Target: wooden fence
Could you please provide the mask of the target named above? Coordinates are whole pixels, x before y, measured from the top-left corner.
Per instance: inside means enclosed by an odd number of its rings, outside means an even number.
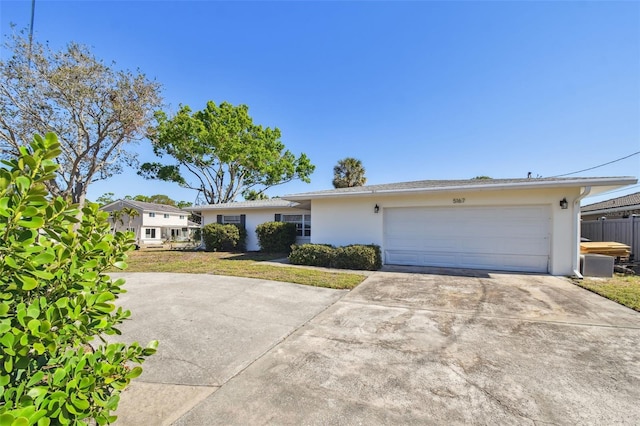
[[[610,241],[622,243],[631,247],[631,252],[636,260],[640,255],[640,216],[633,215],[628,218],[585,221],[581,221],[581,236],[589,239],[593,241]]]

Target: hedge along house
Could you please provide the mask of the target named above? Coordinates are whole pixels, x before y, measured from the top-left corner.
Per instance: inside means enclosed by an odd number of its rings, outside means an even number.
[[[579,275],[580,201],[586,196],[637,183],[634,177],[607,177],[603,178],[556,178],[420,181],[337,189],[289,195],[282,198],[311,208],[311,242],[337,245],[360,244],[376,244],[381,246],[384,264],[430,266],[547,273],[555,275]]]
[[[185,209],[200,214],[202,218],[202,226],[212,223],[233,224],[243,227],[247,232],[246,249],[251,252],[260,250],[256,233],[257,226],[265,222],[278,221],[295,223],[297,227],[297,244],[309,243],[311,239],[311,214],[308,203],[301,203],[289,201],[279,198],[272,199],[215,204],[190,207]]]

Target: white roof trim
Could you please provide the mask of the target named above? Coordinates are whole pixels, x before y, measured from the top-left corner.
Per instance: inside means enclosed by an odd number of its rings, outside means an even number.
[[[274,210],[294,208],[299,208],[305,211],[305,209],[301,207],[300,203],[293,201],[287,202],[289,203],[279,205],[275,204],[270,205],[266,204],[252,205],[238,202],[236,206],[234,203],[229,203],[206,205],[187,207],[183,210],[195,212],[205,211],[242,210]]]
[[[594,215],[611,213],[629,211],[636,210],[640,210],[640,205],[630,205],[626,206],[611,208],[601,209],[589,211],[585,211],[581,212],[581,216],[589,216]]]
[[[573,180],[551,181],[537,181],[534,179],[530,182],[501,183],[497,184],[488,182],[485,184],[481,184],[432,187],[387,189],[374,189],[362,191],[327,192],[295,194],[283,196],[282,199],[298,201],[319,198],[330,198],[354,196],[360,196],[380,194],[395,194],[460,191],[480,191],[510,189],[562,188],[573,187],[598,186],[625,186],[637,183],[637,179],[632,177],[616,177],[614,178],[585,178]]]

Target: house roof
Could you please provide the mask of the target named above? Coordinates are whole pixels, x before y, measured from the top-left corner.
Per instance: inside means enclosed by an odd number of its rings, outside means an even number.
[[[630,194],[615,198],[583,206],[581,209],[582,213],[623,208],[640,208],[640,192],[635,192],[637,193]]]
[[[285,208],[300,207],[299,203],[290,201],[280,198],[272,198],[272,199],[248,201],[234,202],[215,204],[195,206],[184,208],[188,211],[200,211],[219,210],[242,209],[254,209],[277,208]]]
[[[633,177],[574,177],[570,178],[531,178],[509,179],[482,179],[460,180],[425,180],[335,189],[287,195],[282,198],[296,201],[317,198],[332,198],[346,196],[362,196],[378,194],[390,194],[436,192],[459,190],[487,190],[510,189],[522,189],[576,187],[603,187],[601,191],[637,183],[637,179]]]
[[[152,203],[138,201],[132,200],[118,200],[113,202],[102,207],[101,209],[105,210],[112,207],[116,206],[120,207],[127,206],[147,211],[170,213],[185,213],[185,210],[181,209],[177,207],[168,205]]]

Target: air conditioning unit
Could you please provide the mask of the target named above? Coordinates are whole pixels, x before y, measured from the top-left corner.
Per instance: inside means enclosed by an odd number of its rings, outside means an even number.
[[[580,256],[580,270],[582,275],[586,277],[606,277],[608,278],[613,276],[614,266],[614,257],[605,255],[595,254],[585,254]]]

